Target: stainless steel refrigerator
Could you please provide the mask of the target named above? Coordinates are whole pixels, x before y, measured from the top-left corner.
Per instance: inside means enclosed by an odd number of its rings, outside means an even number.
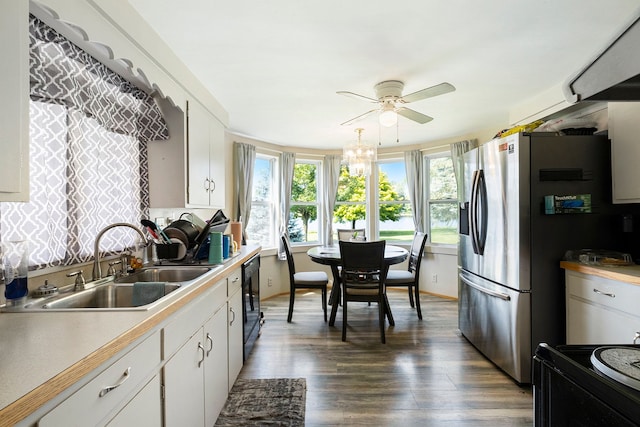
[[[531,383],[531,358],[538,343],[561,344],[565,342],[564,278],[559,263],[567,250],[585,248],[606,247],[614,241],[612,217],[609,213],[610,201],[610,144],[605,136],[561,136],[531,133],[513,135],[486,143],[464,155],[463,188],[460,210],[459,280],[459,328],[463,335],[489,359],[520,383]],[[545,196],[584,195],[590,195],[591,208],[551,214],[545,214]]]

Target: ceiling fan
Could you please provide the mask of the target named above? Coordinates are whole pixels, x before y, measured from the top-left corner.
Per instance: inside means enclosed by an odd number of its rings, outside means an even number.
[[[342,125],[349,125],[366,117],[376,112],[380,112],[379,121],[384,126],[394,126],[397,122],[397,114],[421,124],[431,121],[434,118],[403,106],[405,104],[440,95],[455,91],[455,86],[445,82],[403,96],[402,91],[404,87],[404,83],[396,80],[389,80],[378,83],[374,87],[375,93],[377,99],[347,91],[338,91],[337,94],[343,95],[379,104],[379,107],[360,115],[341,124]]]

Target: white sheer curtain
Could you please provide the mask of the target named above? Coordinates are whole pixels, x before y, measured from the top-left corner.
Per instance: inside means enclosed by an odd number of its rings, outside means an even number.
[[[235,187],[236,193],[236,219],[242,223],[243,242],[245,239],[245,232],[250,219],[252,196],[253,173],[256,155],[256,147],[250,144],[235,142],[234,147],[235,154],[234,158],[235,164]]]
[[[278,255],[280,260],[286,260],[286,254],[280,237],[283,233],[287,233],[292,185],[295,163],[295,153],[288,152],[284,152],[280,154],[279,170],[280,186],[280,223],[278,239]]]
[[[324,245],[333,245],[332,225],[333,221],[333,215],[336,199],[340,173],[340,168],[342,159],[342,155],[326,155],[324,159],[323,166],[324,191],[322,193],[322,205],[324,210],[322,232],[322,239],[321,243]]]
[[[408,190],[412,208],[413,220],[416,231],[424,232],[424,210],[425,200],[424,175],[423,168],[424,162],[422,153],[418,150],[404,152],[405,166]]]
[[[464,153],[478,147],[477,139],[471,140],[465,140],[450,144],[451,156],[455,175],[456,179],[457,187],[458,200],[461,201],[461,197],[462,186],[463,180],[461,175],[463,168],[463,159],[462,157]]]

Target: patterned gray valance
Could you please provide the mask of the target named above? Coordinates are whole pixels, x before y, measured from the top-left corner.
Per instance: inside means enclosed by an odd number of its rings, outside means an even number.
[[[127,81],[38,19],[30,15],[30,74],[31,96],[33,100],[55,103],[63,103],[69,107],[73,106],[96,120],[105,128],[113,132],[135,137],[143,142],[168,139],[168,129],[160,111],[152,97]]]

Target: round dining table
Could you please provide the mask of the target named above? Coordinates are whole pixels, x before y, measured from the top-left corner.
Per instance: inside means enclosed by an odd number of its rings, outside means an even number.
[[[318,246],[310,248],[307,253],[311,260],[317,263],[330,266],[333,277],[333,285],[328,303],[332,306],[329,323],[330,327],[334,325],[338,306],[340,301],[340,295],[341,291],[340,286],[340,273],[338,268],[341,264],[341,257],[339,245],[329,246]],[[390,245],[386,245],[384,257],[387,266],[403,262],[408,257],[408,250],[398,246]],[[388,301],[385,295],[385,309],[390,325],[394,325],[394,321]]]

